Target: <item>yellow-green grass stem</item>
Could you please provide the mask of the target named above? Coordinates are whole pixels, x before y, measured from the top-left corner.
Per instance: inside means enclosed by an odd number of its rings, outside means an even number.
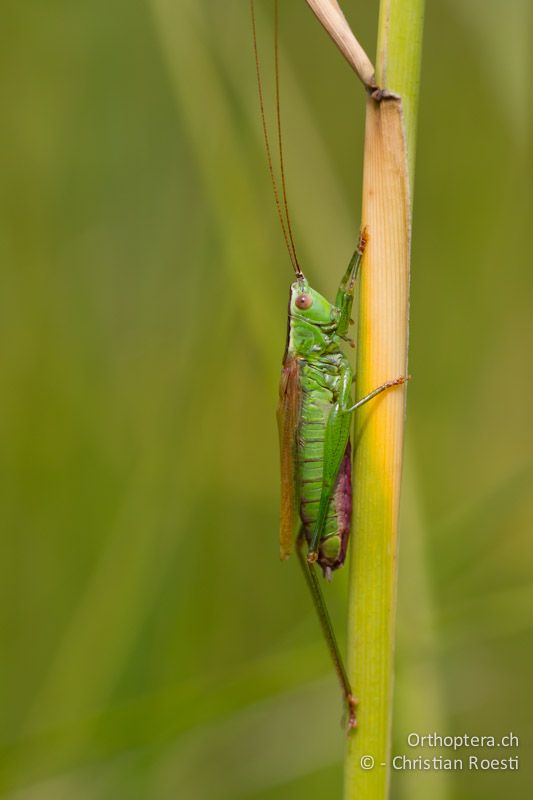
[[[354,692],[359,697],[358,730],[349,737],[345,765],[345,800],[385,800],[389,794],[396,600],[399,507],[405,415],[406,387],[400,386],[390,390],[357,413],[355,422],[354,497],[354,532],[349,584],[348,671]],[[416,123],[423,17],[423,0],[382,0],[380,8],[376,72],[376,84],[398,96],[378,101],[369,96],[367,103],[364,162],[362,221],[368,232],[368,243],[362,267],[357,366],[357,396],[363,396],[380,383],[407,373],[409,262]]]

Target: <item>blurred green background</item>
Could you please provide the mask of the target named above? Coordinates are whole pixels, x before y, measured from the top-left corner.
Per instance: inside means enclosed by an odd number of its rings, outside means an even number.
[[[297,565],[277,562],[277,444],[274,416],[290,268],[274,211],[261,140],[247,3],[241,0],[4,1],[1,38],[1,398],[2,508],[0,794],[13,800],[261,800],[340,797],[343,745],[337,687]],[[526,261],[530,215],[527,0],[433,0],[427,8],[420,110],[412,268],[411,353],[401,555],[395,752],[405,752],[406,731],[521,736],[519,773],[398,773],[393,775],[393,797],[480,800],[526,797],[533,786],[526,755],[533,711],[532,567],[531,314],[532,273]],[[304,4],[282,3],[282,86],[289,192],[301,261],[317,289],[332,294],[353,248],[359,219],[364,96],[352,74]],[[344,0],[344,10],[372,54],[377,4]],[[272,4],[258,0],[258,22],[266,76],[271,77]],[[342,632],[346,574],[327,591]]]

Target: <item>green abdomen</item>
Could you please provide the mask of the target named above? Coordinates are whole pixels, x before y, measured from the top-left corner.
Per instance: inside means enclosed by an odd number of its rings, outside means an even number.
[[[300,499],[300,515],[308,541],[317,520],[322,484],[324,457],[324,441],[327,422],[331,409],[336,400],[336,385],[338,381],[338,371],[328,359],[326,372],[323,364],[314,365],[302,359],[300,374],[302,396],[297,446],[298,454],[297,480]],[[329,504],[328,513],[321,540],[318,560],[326,574],[342,565],[345,556],[351,521],[351,472],[348,441],[347,448]]]

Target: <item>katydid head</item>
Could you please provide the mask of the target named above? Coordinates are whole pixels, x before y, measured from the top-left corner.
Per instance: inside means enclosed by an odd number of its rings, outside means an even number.
[[[337,325],[339,310],[311,287],[303,275],[298,275],[297,279],[292,283],[290,292],[287,347],[287,351],[300,356],[306,356],[326,352],[333,342]]]
[[[335,307],[330,303],[320,294],[311,287],[303,275],[291,284],[289,310],[290,316],[294,319],[300,319],[319,326],[327,325],[335,320],[337,311]]]

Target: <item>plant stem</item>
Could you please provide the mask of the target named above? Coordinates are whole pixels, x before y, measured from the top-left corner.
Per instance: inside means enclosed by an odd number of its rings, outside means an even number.
[[[355,455],[354,534],[350,572],[348,648],[348,669],[353,689],[360,700],[357,731],[348,740],[345,770],[345,800],[386,800],[389,791],[397,569],[397,537],[405,409],[405,387],[396,387],[363,408],[355,417]],[[398,95],[398,99],[368,100],[365,139],[362,222],[368,229],[368,243],[362,268],[357,371],[357,396],[362,396],[381,383],[407,373],[409,271],[411,204],[414,170],[415,136],[423,14],[423,0],[382,0],[380,8],[376,84]],[[374,758],[373,769],[360,768],[363,755]]]
[[[376,76],[376,83],[400,95],[402,102],[410,188],[412,198],[414,181],[417,118],[425,0],[381,0],[380,5],[377,49]]]

